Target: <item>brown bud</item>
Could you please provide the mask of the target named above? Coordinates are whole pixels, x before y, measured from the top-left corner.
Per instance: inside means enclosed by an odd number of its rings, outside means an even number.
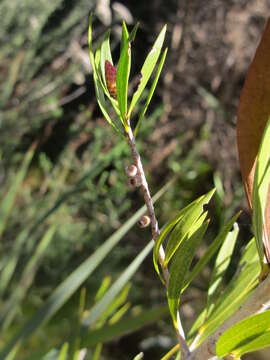
[[[140,228],[144,228],[148,226],[150,224],[150,220],[149,216],[145,215],[143,215],[139,221],[137,222],[139,223],[137,223]]]
[[[109,92],[111,96],[115,99],[117,98],[116,77],[117,69],[109,62],[111,61],[106,60],[105,63],[105,75],[107,87]]]
[[[137,172],[137,168],[136,166],[132,164],[132,165],[127,166],[125,169],[126,173],[129,178],[134,178],[136,176]]]

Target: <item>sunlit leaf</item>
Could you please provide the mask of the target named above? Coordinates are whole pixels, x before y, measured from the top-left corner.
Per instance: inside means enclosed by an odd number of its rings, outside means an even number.
[[[169,307],[174,324],[177,329],[177,314],[180,301],[180,297],[182,288],[186,274],[190,267],[192,260],[199,245],[204,235],[208,225],[208,222],[204,222],[205,218],[203,215],[197,222],[198,224],[198,228],[190,234],[187,235],[177,250],[172,259],[171,265],[169,271],[170,275],[168,289],[167,294]]]
[[[163,53],[156,72],[155,76],[148,95],[145,103],[139,115],[139,118],[134,132],[135,138],[137,134],[141,125],[142,121],[150,103],[160,76],[166,57],[167,53],[167,48],[166,48]]]
[[[156,64],[159,57],[164,40],[166,31],[166,26],[164,26],[161,31],[156,40],[151,50],[147,56],[143,65],[140,72],[141,79],[137,89],[133,95],[128,112],[129,117],[134,107],[140,98],[140,97],[148,82]]]
[[[215,191],[216,190],[211,190],[210,192],[203,196],[193,202],[194,205],[188,209],[182,218],[180,219],[175,228],[166,247],[165,254],[165,259],[164,264],[167,265],[174,254],[192,226],[194,224],[204,211],[203,206],[209,202]]]
[[[128,34],[126,28],[125,23],[123,23],[122,30],[122,48],[118,65],[117,70],[116,82],[117,90],[117,97],[121,116],[121,120],[125,128],[127,129],[127,107],[128,85],[130,71],[131,59],[131,52],[130,43],[128,40]]]
[[[257,246],[261,262],[263,263],[264,255],[264,248],[268,263],[270,263],[270,117],[265,127],[265,128],[260,147],[257,162],[254,179],[252,199],[253,209],[253,225],[255,236]]]
[[[262,349],[266,347],[270,346],[270,310],[263,313],[254,315],[245,319],[238,323],[234,325],[222,334],[218,340],[216,346],[216,352],[218,357],[223,357],[230,353],[231,354],[239,357],[246,353]]]

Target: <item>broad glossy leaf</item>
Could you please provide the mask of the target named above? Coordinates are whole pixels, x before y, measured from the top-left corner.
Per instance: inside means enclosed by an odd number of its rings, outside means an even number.
[[[223,226],[220,232],[207,249],[205,253],[200,260],[199,260],[185,280],[185,286],[183,287],[183,291],[186,289],[191,282],[202,270],[210,260],[213,256],[216,253],[234,224],[241,212],[239,212],[230,219],[230,221]]]
[[[207,307],[209,308],[214,306],[214,304],[219,296],[221,291],[220,286],[226,271],[230,263],[232,254],[234,249],[239,230],[237,223],[235,223],[232,231],[228,233],[225,239],[217,256],[211,278],[210,285],[208,291]]]
[[[263,313],[257,314],[247,318],[238,323],[234,325],[229,329],[221,335],[217,342],[216,347],[217,356],[223,357],[230,353],[239,357],[248,352],[254,351],[270,346],[270,310]]]
[[[167,52],[167,48],[166,48],[163,53],[161,59],[159,63],[158,68],[156,73],[152,84],[148,95],[145,103],[139,115],[139,118],[134,132],[135,138],[137,134],[141,125],[142,121],[150,103],[160,76],[166,57]]]
[[[260,147],[257,162],[255,173],[252,198],[253,210],[253,225],[255,236],[257,246],[261,262],[263,263],[264,255],[264,248],[268,264],[270,261],[270,195],[270,126],[270,117],[265,127],[265,128]]]
[[[143,65],[140,72],[141,79],[137,89],[133,95],[128,112],[129,117],[134,107],[140,98],[140,97],[148,82],[156,64],[158,60],[164,40],[166,31],[166,24],[162,29],[155,42],[151,50],[147,56]]]
[[[118,65],[117,72],[116,80],[117,92],[117,96],[120,112],[122,122],[126,130],[128,125],[127,122],[127,107],[128,85],[130,71],[131,59],[131,52],[130,43],[128,40],[128,35],[125,24],[123,22],[122,33],[122,48]]]
[[[171,235],[165,250],[165,259],[164,263],[166,267],[170,260],[176,251],[183,240],[190,230],[193,225],[201,215],[204,211],[203,206],[209,202],[215,191],[216,190],[211,190],[210,192],[202,196],[198,199],[193,202],[193,206],[189,209],[179,221],[176,226]]]
[[[269,65],[270,61],[270,20],[268,20],[259,45],[256,51],[255,55],[248,72],[240,100],[238,111],[237,132],[237,137],[239,157],[241,170],[244,184],[250,208],[253,209],[252,198],[254,176],[258,152],[264,130],[267,122],[270,116],[270,69]],[[268,237],[268,245],[269,247],[270,227],[270,190],[268,190],[266,209],[264,210],[266,219],[264,232]],[[258,249],[260,253],[260,257],[262,257],[262,244],[258,244]]]
[[[170,275],[168,289],[167,293],[168,303],[171,314],[175,326],[177,329],[177,314],[179,306],[180,301],[180,297],[182,288],[186,274],[190,267],[192,260],[199,245],[204,235],[207,228],[209,222],[204,222],[205,216],[202,215],[200,219],[197,221],[198,225],[197,229],[190,234],[187,235],[181,244],[178,248],[172,259],[171,265],[169,271]]]

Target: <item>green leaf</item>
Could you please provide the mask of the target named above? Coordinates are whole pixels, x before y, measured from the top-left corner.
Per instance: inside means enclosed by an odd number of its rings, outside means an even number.
[[[119,242],[129,230],[140,218],[146,212],[146,206],[143,206],[118,230],[103,243],[95,253],[90,256],[65,279],[54,291],[41,308],[37,311],[33,317],[29,319],[26,323],[13,337],[4,349],[0,352],[0,359],[5,358],[10,354],[14,357],[19,348],[20,344],[25,341],[41,326],[50,320],[53,316],[75,292],[81,285],[93,272],[104,259]],[[170,187],[173,181],[170,181],[160,189],[153,198],[153,202],[157,201]]]
[[[105,326],[99,329],[85,332],[82,338],[82,346],[87,347],[92,347],[99,343],[104,343],[121,337],[130,333],[138,330],[145,326],[156,322],[160,319],[168,315],[168,307],[158,307],[160,308],[155,308],[144,310],[138,315],[125,317],[115,324],[111,325],[106,324]]]
[[[110,45],[110,30],[108,30],[105,35],[101,46],[100,61],[100,65],[102,76],[104,83],[105,84],[106,84],[105,69],[105,61],[108,60],[113,66],[113,62],[111,54]]]
[[[28,169],[33,157],[35,151],[36,145],[34,145],[30,147],[30,148],[27,152],[24,158],[20,168],[16,175],[14,179],[12,180],[11,185],[7,193],[1,203],[0,210],[0,239],[5,229],[7,221],[11,213],[11,211],[14,205],[16,195],[21,186],[22,183],[27,173]]]
[[[1,327],[6,330],[12,321],[17,310],[32,283],[38,267],[39,263],[41,259],[44,255],[55,233],[55,226],[51,226],[44,235],[39,242],[33,255],[31,256],[22,272],[22,274],[18,284],[16,288],[13,292],[7,303],[2,307],[0,315],[0,319]]]
[[[101,77],[100,77],[98,72],[96,66],[92,44],[92,22],[93,14],[91,13],[89,21],[88,38],[89,54],[90,62],[92,67],[93,73],[93,77],[94,81],[97,100],[97,101],[102,112],[106,120],[113,129],[117,132],[121,134],[122,134],[121,130],[113,121],[110,117],[108,111],[106,103],[104,96],[104,91],[109,98],[110,98],[107,88],[102,82]],[[99,54],[99,49],[96,58],[97,64],[99,61],[99,57],[100,55],[100,62],[101,60],[101,53]],[[117,108],[115,108],[115,109],[117,113]],[[103,52],[105,51],[104,49]]]
[[[198,346],[210,335],[230,317],[244,302],[258,282],[258,278],[260,271],[260,266],[254,238],[248,245],[241,259],[239,266],[239,271],[232,279],[216,303],[212,311],[208,314],[208,318],[199,330],[199,337],[196,345]]]
[[[192,226],[194,224],[204,211],[203,206],[209,202],[215,191],[216,190],[212,190],[193,202],[193,206],[188,209],[188,210],[180,220],[173,231],[172,235],[170,236],[170,240],[167,245],[165,252],[165,258],[164,265],[167,266],[170,260],[187,234]]]
[[[220,286],[226,271],[230,263],[232,254],[234,249],[239,230],[237,223],[235,223],[232,231],[228,233],[225,239],[217,256],[212,274],[208,291],[207,308],[209,309],[214,306],[215,301],[219,297],[220,293]]]
[[[190,267],[192,260],[199,245],[204,235],[208,225],[208,222],[204,222],[206,216],[202,216],[197,222],[198,226],[196,230],[186,236],[174,255],[169,271],[170,275],[168,289],[167,294],[169,307],[174,324],[175,328],[177,328],[177,314],[179,306],[180,301],[180,297],[182,288],[186,274]]]
[[[193,280],[202,270],[207,264],[213,256],[217,251],[225,239],[228,233],[237,219],[241,212],[240,210],[237,214],[232,217],[228,223],[223,226],[220,232],[214,240],[200,260],[199,260],[185,280],[185,286],[183,287],[183,291],[186,289]]]
[[[266,248],[266,252],[270,258],[270,242],[269,233],[270,229],[267,229],[267,220],[265,219],[266,213],[266,206],[270,207],[270,204],[267,204],[268,192],[270,189],[270,151],[269,153],[270,145],[270,117],[266,124],[262,138],[259,150],[256,167],[254,178],[253,190],[252,197],[253,215],[252,219],[255,237],[260,260],[262,265],[264,261],[264,247]]]
[[[128,84],[130,71],[131,59],[131,51],[130,44],[128,40],[128,34],[126,28],[125,23],[123,23],[122,32],[122,48],[118,65],[117,72],[116,80],[117,92],[117,97],[121,116],[121,120],[126,130],[128,129],[127,108]]]
[[[68,343],[64,343],[62,347],[58,356],[57,360],[66,360],[68,355],[68,351],[69,345]]]
[[[164,40],[166,31],[166,24],[162,29],[155,42],[151,50],[147,56],[143,65],[140,72],[141,77],[139,85],[137,89],[132,98],[128,112],[128,117],[130,117],[130,115],[134,107],[140,98],[142,93],[146,86],[148,82],[156,64],[158,60]]]
[[[7,255],[5,260],[5,264],[0,276],[0,298],[2,297],[5,292],[14,273],[23,247],[28,239],[29,235],[29,229],[25,229],[19,234],[15,240],[15,241],[10,253]]]
[[[165,224],[159,236],[159,237],[155,243],[153,254],[153,261],[155,269],[159,276],[162,282],[164,282],[164,281],[160,272],[159,267],[158,261],[159,255],[159,250],[163,242],[171,231],[180,220],[183,216],[194,204],[194,202],[192,202],[192,203],[188,205],[179,212],[174,218],[174,219]]]
[[[239,357],[246,353],[262,349],[270,345],[270,310],[263,313],[254,315],[245,319],[234,325],[229,329],[222,334],[219,338],[216,345],[216,352],[218,357],[223,357],[230,353],[231,354]]]
[[[137,22],[133,28],[129,36],[129,42],[133,42],[135,39],[137,31],[139,26],[139,22]]]
[[[152,84],[148,95],[145,103],[140,113],[138,121],[134,132],[134,136],[136,137],[140,127],[145,114],[151,101],[153,95],[161,73],[166,57],[167,51],[167,47],[164,51],[162,56],[156,73]]]
[[[149,253],[153,247],[154,243],[152,240],[139,254],[114,283],[99,302],[94,305],[90,310],[87,317],[82,322],[84,328],[88,327],[95,323],[102,315],[102,314],[131,278],[137,270],[143,261]]]

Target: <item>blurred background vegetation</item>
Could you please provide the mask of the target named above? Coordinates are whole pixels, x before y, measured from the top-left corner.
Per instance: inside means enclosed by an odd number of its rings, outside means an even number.
[[[0,30],[0,158],[1,246],[0,267],[2,272],[11,254],[17,258],[15,271],[5,285],[0,283],[1,307],[1,319],[11,296],[20,284],[24,291],[0,342],[2,347],[29,316],[35,312],[58,284],[92,253],[142,205],[142,198],[128,187],[124,169],[130,158],[128,147],[107,126],[97,106],[88,55],[87,35],[89,12],[94,11],[94,44],[98,44],[108,27],[112,28],[111,37],[114,62],[117,63],[122,19],[130,26],[139,20],[140,26],[133,49],[131,93],[137,85],[140,67],[153,41],[164,23],[168,24],[166,41],[169,51],[157,91],[143,124],[138,139],[152,193],[156,193],[175,173],[179,176],[157,205],[157,213],[160,223],[164,224],[178,210],[195,198],[216,186],[217,194],[210,210],[212,221],[210,236],[216,234],[222,223],[239,208],[245,209],[240,218],[240,237],[235,256],[235,264],[242,247],[251,237],[250,220],[246,210],[237,157],[235,132],[237,105],[247,69],[253,55],[270,8],[270,0],[217,0],[207,1],[185,0],[120,1],[66,0],[2,0],[0,4],[1,25]],[[101,354],[104,359],[127,359],[144,350],[146,358],[156,358],[167,351],[175,342],[172,326],[168,317],[143,330],[107,344]],[[113,280],[120,274],[150,239],[150,233],[133,228],[110,254],[92,277],[84,283],[86,290],[86,303],[91,304],[102,281],[108,274]],[[19,358],[25,358],[38,348],[48,348],[68,337],[78,308],[79,296],[78,291],[49,323],[24,345]],[[165,295],[155,274],[150,255],[134,276],[128,299],[135,306],[151,306],[165,303]],[[186,324],[190,325],[202,303],[210,269],[205,270],[201,277],[186,296],[183,309]],[[45,232],[54,225],[56,231],[28,275],[22,278],[22,271],[39,246]],[[23,161],[25,167],[17,177]]]

